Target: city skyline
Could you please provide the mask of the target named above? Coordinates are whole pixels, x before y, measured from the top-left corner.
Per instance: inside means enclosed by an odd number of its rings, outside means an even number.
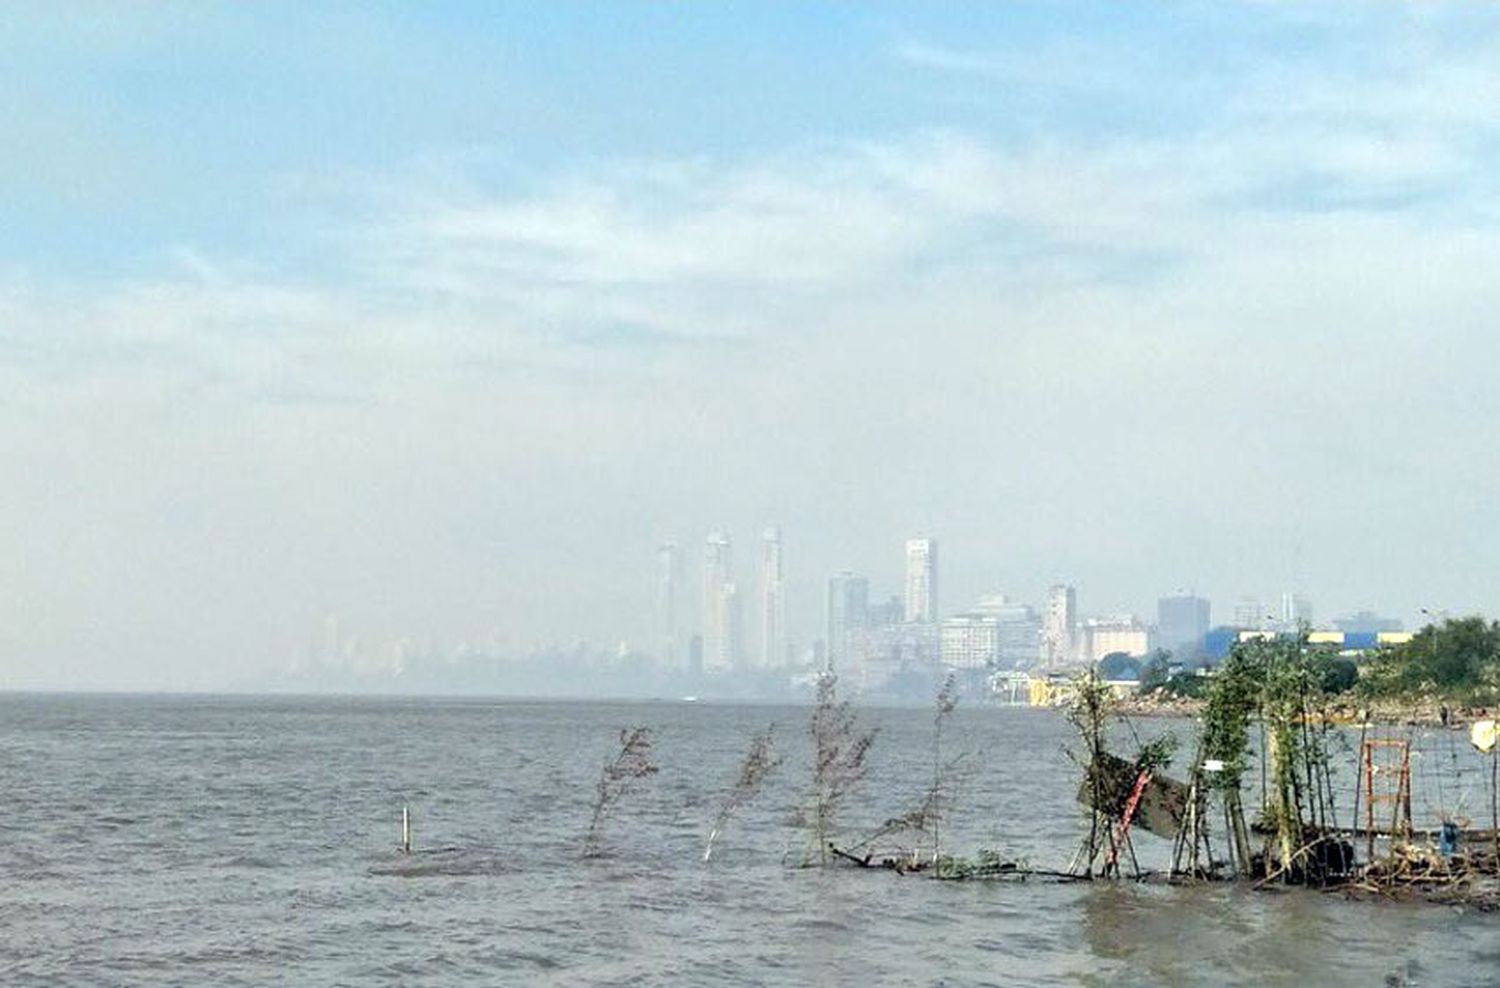
[[[1196,590],[1177,589],[1157,598],[1154,617],[1112,607],[1080,608],[1080,587],[1054,583],[1039,596],[995,589],[937,612],[932,620],[908,620],[910,586],[918,599],[941,577],[932,538],[903,539],[888,549],[902,559],[902,594],[872,593],[869,577],[848,570],[831,575],[824,588],[822,623],[795,652],[773,647],[785,634],[780,622],[784,587],[784,530],[773,525],[761,528],[756,592],[761,628],[752,642],[741,627],[743,599],[733,561],[733,533],[721,527],[704,536],[701,574],[705,612],[676,615],[673,635],[660,635],[682,574],[677,540],[657,543],[654,588],[658,615],[653,641],[537,646],[526,656],[507,651],[494,643],[460,643],[452,650],[406,638],[388,643],[366,640],[329,614],[290,683],[367,688],[453,689],[455,674],[474,684],[539,693],[589,691],[589,682],[623,692],[679,688],[743,696],[788,697],[808,688],[808,676],[822,670],[837,672],[850,690],[908,700],[922,695],[923,685],[952,672],[965,692],[990,696],[993,675],[1069,673],[1086,664],[1127,657],[1141,663],[1163,651],[1185,667],[1217,663],[1235,640],[1244,635],[1310,631],[1314,641],[1368,649],[1380,634],[1402,640],[1403,621],[1366,610],[1312,621],[1313,601],[1299,590],[1276,594],[1280,615],[1242,595],[1214,611],[1211,600]],[[692,643],[681,660],[673,660],[673,648],[684,639]]]
[[[1039,669],[1067,665],[1091,655],[1095,660],[1113,650],[1143,651],[1119,644],[1136,640],[1194,662],[1207,634],[1214,629],[1257,630],[1333,629],[1345,625],[1379,624],[1386,631],[1407,624],[1403,618],[1383,617],[1366,607],[1314,620],[1313,602],[1305,592],[1288,590],[1276,594],[1280,613],[1271,613],[1257,598],[1238,595],[1214,608],[1212,597],[1179,588],[1155,597],[1148,609],[1103,603],[1092,609],[1079,608],[1079,586],[1054,583],[1032,598],[1025,589],[990,587],[945,611],[934,600],[940,567],[936,538],[905,538],[900,594],[890,598],[898,613],[874,623],[943,624],[943,638],[973,657],[985,651],[1009,656],[1005,664],[1024,653]],[[885,612],[882,598],[872,595],[870,577],[848,569],[830,575],[822,583],[822,609],[814,626],[801,629],[805,649],[798,657],[780,648],[767,652],[767,642],[787,643],[783,530],[778,525],[762,528],[757,598],[761,624],[755,661],[718,665],[718,671],[804,665],[818,648],[826,666],[835,667],[849,654],[848,634],[870,627],[866,616]],[[705,588],[732,585],[732,569],[720,565],[728,556],[731,534],[723,528],[708,533],[703,577]],[[717,609],[696,615],[705,641],[713,641],[713,625],[721,612]],[[1006,623],[1022,621],[1029,630],[1004,642]],[[658,552],[677,543],[663,542]]]

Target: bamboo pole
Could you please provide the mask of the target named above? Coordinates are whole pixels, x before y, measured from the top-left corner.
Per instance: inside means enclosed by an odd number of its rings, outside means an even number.
[[[1402,748],[1403,753],[1401,774],[1402,796],[1402,806],[1405,817],[1405,828],[1406,838],[1409,843],[1413,838],[1412,791],[1410,773],[1410,740]]]
[[[1190,869],[1195,882],[1198,876],[1199,824],[1198,814],[1197,781],[1196,774],[1189,790],[1189,822],[1190,838],[1192,845],[1190,852]]]
[[[1090,709],[1091,756],[1090,773],[1091,824],[1088,839],[1088,858],[1086,868],[1086,875],[1091,877],[1093,865],[1098,849],[1098,830],[1100,811],[1100,781],[1102,742],[1100,736],[1101,731],[1097,710]]]
[[[1242,869],[1238,859],[1238,851],[1235,838],[1230,808],[1227,799],[1223,801],[1223,809],[1227,850],[1229,855],[1229,863],[1232,870],[1237,873]]]
[[[1241,794],[1237,789],[1233,795],[1234,803],[1234,818],[1236,839],[1243,864],[1244,874],[1248,877],[1253,873],[1253,854],[1250,844],[1248,829],[1245,819]]]
[[[1369,742],[1362,744],[1362,755],[1363,781],[1366,791],[1367,866],[1374,864],[1375,836],[1374,797],[1374,773],[1373,750]]]

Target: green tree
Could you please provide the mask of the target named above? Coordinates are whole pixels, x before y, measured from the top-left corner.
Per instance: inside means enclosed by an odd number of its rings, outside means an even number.
[[[1140,693],[1149,693],[1162,686],[1166,685],[1170,678],[1171,655],[1168,651],[1156,649],[1142,667],[1140,678]]]
[[[1098,664],[1098,671],[1100,676],[1107,681],[1113,681],[1134,679],[1139,680],[1142,674],[1141,663],[1126,652],[1113,652],[1103,657]]]
[[[1169,694],[1180,697],[1193,698],[1203,698],[1207,693],[1209,678],[1189,672],[1181,672],[1172,676],[1165,685],[1165,689]]]
[[[1239,642],[1209,684],[1201,737],[1201,757],[1223,763],[1207,782],[1223,796],[1243,869],[1251,859],[1240,799],[1241,782],[1249,765],[1249,729],[1257,718],[1264,729],[1266,801],[1262,807],[1261,828],[1272,836],[1279,865],[1276,874],[1307,879],[1315,865],[1304,843],[1308,825],[1325,826],[1329,809],[1326,737],[1328,726],[1323,714],[1327,681],[1338,681],[1343,671],[1326,652],[1309,648],[1305,635]]]
[[[1500,623],[1488,622],[1478,615],[1426,626],[1407,643],[1384,649],[1371,660],[1369,671],[1361,682],[1364,689],[1373,695],[1400,696],[1428,693],[1462,699],[1470,699],[1492,694],[1500,680]]]
[[[1358,666],[1353,660],[1329,651],[1318,651],[1310,655],[1310,664],[1322,692],[1329,695],[1336,695],[1344,693],[1354,688],[1359,678]]]

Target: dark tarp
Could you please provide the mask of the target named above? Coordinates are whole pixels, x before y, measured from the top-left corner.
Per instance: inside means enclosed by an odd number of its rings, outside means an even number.
[[[1184,821],[1188,804],[1188,786],[1160,774],[1154,774],[1142,794],[1131,823],[1163,838],[1174,838]],[[1122,816],[1138,776],[1137,768],[1133,763],[1106,752],[1100,752],[1099,811],[1112,820],[1117,820]],[[1087,776],[1079,788],[1078,801],[1087,807],[1091,802],[1090,785]],[[1201,821],[1205,810],[1203,795],[1200,791],[1199,814]]]

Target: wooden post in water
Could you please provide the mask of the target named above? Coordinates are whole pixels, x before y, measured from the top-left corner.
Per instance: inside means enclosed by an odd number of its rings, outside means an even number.
[[[1351,821],[1351,848],[1357,838],[1360,821],[1360,810],[1361,798],[1365,785],[1363,777],[1364,771],[1363,766],[1365,747],[1369,725],[1369,712],[1364,710],[1359,741],[1360,757],[1360,764],[1357,774],[1353,812],[1353,817]],[[1371,863],[1372,854],[1367,853],[1367,864]],[[1371,841],[1371,850],[1374,848]]]
[[[1231,828],[1232,837],[1240,863],[1240,873],[1246,877],[1251,877],[1253,873],[1252,853],[1247,832],[1240,793],[1237,788],[1226,793],[1226,799],[1230,802]]]
[[[1225,827],[1226,846],[1228,855],[1228,862],[1232,871],[1237,874],[1241,872],[1244,866],[1238,861],[1238,851],[1230,806],[1226,797],[1222,802]]]
[[[1373,749],[1369,741],[1363,741],[1361,755],[1363,786],[1367,793],[1366,804],[1367,866],[1374,865],[1375,838]],[[1355,825],[1358,825],[1357,809]]]
[[[1492,838],[1494,842],[1495,866],[1496,874],[1500,874],[1500,743],[1491,749]]]
[[[401,826],[401,851],[405,854],[410,854],[412,845],[411,836],[411,824],[410,819],[409,806],[404,804],[402,809]]]
[[[1198,816],[1198,777],[1195,771],[1189,791],[1188,800],[1189,829],[1191,844],[1189,866],[1192,880],[1196,882],[1199,878],[1199,860],[1200,824]]]

